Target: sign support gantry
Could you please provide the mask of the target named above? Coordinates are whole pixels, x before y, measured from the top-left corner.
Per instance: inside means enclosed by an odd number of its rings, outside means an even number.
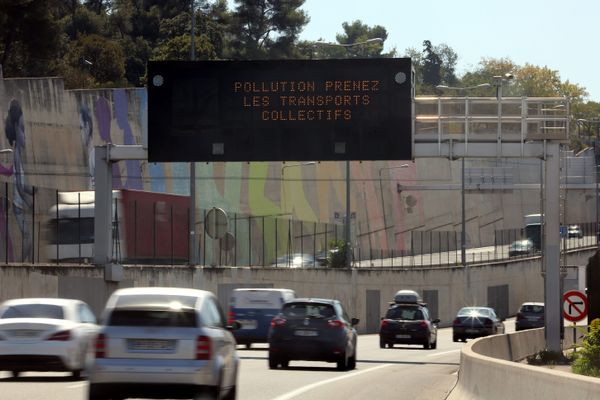
[[[569,101],[565,98],[549,98],[499,97],[416,97],[413,106],[413,154],[414,158],[427,157],[442,157],[454,160],[460,158],[538,158],[544,161],[544,203],[545,219],[543,261],[546,314],[546,348],[551,351],[561,352],[562,295],[560,291],[560,236],[559,231],[560,207],[560,145],[567,142],[569,137]]]

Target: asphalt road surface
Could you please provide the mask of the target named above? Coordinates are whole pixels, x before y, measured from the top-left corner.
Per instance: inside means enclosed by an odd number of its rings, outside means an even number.
[[[380,349],[378,335],[360,335],[358,341],[358,353],[357,368],[352,371],[338,371],[333,363],[291,361],[289,369],[268,370],[267,345],[258,344],[247,350],[243,347],[237,348],[241,361],[241,369],[238,384],[238,400],[284,400],[299,399],[306,400],[329,399],[395,399],[399,398],[443,400],[456,383],[460,356],[460,348],[465,344],[452,342],[450,327],[439,330],[438,345],[436,350],[426,350],[419,346],[396,346],[391,349]],[[86,380],[74,381],[68,374],[56,373],[24,373],[19,379],[14,379],[6,372],[0,372],[0,398],[15,400],[86,400],[87,384]],[[508,321],[507,332],[512,330]]]

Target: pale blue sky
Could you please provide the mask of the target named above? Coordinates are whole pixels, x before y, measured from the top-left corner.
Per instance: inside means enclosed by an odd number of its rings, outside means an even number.
[[[435,45],[446,43],[459,55],[457,70],[459,75],[474,68],[482,58],[495,58],[508,57],[520,66],[528,63],[558,71],[562,80],[578,84],[586,88],[589,94],[588,100],[600,102],[600,7],[600,0],[411,0],[306,0],[303,8],[310,15],[310,21],[301,34],[301,39],[335,41],[335,35],[342,32],[342,23],[359,19],[370,26],[381,25],[388,31],[385,50],[396,47],[401,57],[407,48],[412,47],[422,50],[422,40],[429,40]]]

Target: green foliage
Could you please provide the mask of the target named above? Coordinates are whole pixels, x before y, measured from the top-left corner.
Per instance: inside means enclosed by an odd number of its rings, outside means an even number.
[[[233,13],[229,31],[232,37],[229,57],[239,59],[265,59],[296,58],[298,54],[294,46],[301,31],[309,21],[308,14],[299,8],[304,4],[304,0],[235,0],[236,7]]]
[[[595,319],[590,323],[589,331],[584,340],[582,350],[578,352],[577,358],[572,365],[573,372],[584,375],[596,377],[600,377],[600,319]]]
[[[332,268],[346,268],[346,247],[347,249],[346,243],[342,240],[336,240],[334,239],[329,242],[330,252],[328,255],[328,266]]]
[[[74,69],[80,68],[83,71],[89,71],[95,82],[100,82],[108,84],[115,84],[123,81],[125,70],[125,59],[121,46],[115,41],[96,35],[83,35],[76,40],[70,53],[69,65]]]

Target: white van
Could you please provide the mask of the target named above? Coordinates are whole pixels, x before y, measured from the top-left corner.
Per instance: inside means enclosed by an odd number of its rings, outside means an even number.
[[[243,344],[250,349],[252,343],[264,343],[268,342],[268,335],[271,321],[274,316],[278,314],[281,309],[283,304],[294,299],[296,296],[294,291],[290,289],[270,288],[238,288],[233,291],[230,301],[228,320],[231,324],[234,321],[240,322],[241,328],[233,332],[238,344]]]

